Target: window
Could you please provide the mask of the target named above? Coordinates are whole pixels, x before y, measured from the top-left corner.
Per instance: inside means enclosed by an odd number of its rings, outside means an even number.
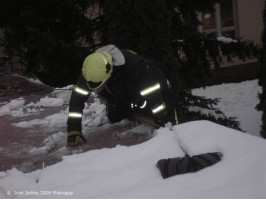
[[[238,23],[236,11],[236,0],[221,0],[221,2],[214,5],[215,9],[215,11],[210,13],[200,13],[199,16],[200,20],[203,24],[199,27],[200,31],[214,37],[225,37],[234,38],[238,36],[237,21]]]

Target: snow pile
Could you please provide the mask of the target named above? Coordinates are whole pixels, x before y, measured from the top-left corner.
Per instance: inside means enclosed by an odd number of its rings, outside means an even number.
[[[44,97],[45,98],[41,98],[40,101],[39,101],[33,106],[36,107],[51,107],[62,106],[64,102],[64,100],[60,98]]]
[[[236,117],[240,124],[241,129],[252,135],[260,136],[261,125],[261,121],[262,113],[256,110],[255,108],[259,102],[258,94],[261,93],[262,89],[258,84],[258,80],[254,80],[250,81],[245,81],[240,83],[236,83],[224,84],[202,88],[192,90],[192,95],[203,96],[207,98],[218,98],[221,100],[216,107],[220,109],[227,117]]]
[[[27,80],[32,83],[34,83],[40,85],[44,85],[44,83],[43,83],[36,77],[32,78],[28,78]],[[25,78],[26,77],[20,76],[21,77]],[[18,74],[18,76],[19,76],[19,75]]]
[[[172,130],[165,128],[158,129],[155,137],[144,143],[129,147],[121,146],[115,147],[117,148],[93,150],[83,153],[64,157],[63,161],[54,165],[40,170],[25,174],[15,169],[0,173],[0,198],[266,198],[266,173],[265,169],[266,163],[265,155],[266,149],[266,143],[263,139],[246,134],[206,121],[197,121],[175,126]],[[216,151],[222,152],[224,156],[221,162],[195,173],[179,175],[163,180],[156,166],[157,161],[164,158],[182,157],[184,154],[183,149],[192,155]],[[41,191],[47,191],[45,194]]]
[[[37,77],[33,75],[33,77],[31,78],[27,77],[17,74],[12,74],[12,76],[22,79],[24,79],[28,81],[29,82],[34,83],[40,85],[44,85]]]
[[[72,93],[72,90],[74,86],[72,85],[68,85],[68,86],[60,88],[55,88],[55,90],[49,95],[55,97],[55,98],[59,98],[64,100],[65,101],[63,102],[68,104]]]
[[[31,128],[35,126],[40,126],[48,128],[52,128],[65,127],[66,125],[67,119],[68,109],[64,110],[66,111],[62,111],[58,113],[48,116],[42,119],[36,119],[29,121],[25,121],[17,123],[12,124],[13,126],[23,128]]]
[[[25,99],[23,98],[20,98],[12,100],[10,102],[0,107],[0,116],[4,115],[21,116],[23,113],[23,108],[25,101]]]
[[[235,43],[238,41],[231,38],[225,37],[218,37],[217,40],[224,43],[229,43],[233,42]]]
[[[67,135],[65,133],[61,132],[58,133],[54,134],[45,139],[42,143],[43,146],[38,148],[34,147],[36,148],[31,149],[28,153],[31,155],[44,155],[48,153],[50,151],[57,146],[63,147],[59,149],[59,151],[66,150],[65,144],[66,146],[66,141]]]
[[[39,112],[45,110],[42,108],[49,107],[53,107],[62,106],[64,102],[64,100],[60,98],[44,97],[45,98],[41,98],[37,103],[31,102],[26,105],[25,104],[25,100],[24,98],[20,98],[12,100],[9,102],[5,104],[0,107],[0,116],[6,115],[10,115],[14,117],[21,117],[29,115],[30,113],[34,113]]]
[[[84,116],[83,118],[82,125],[85,126],[92,126],[94,127],[99,126],[108,122],[108,120],[106,116],[106,105],[105,105],[101,103],[99,98],[94,98],[94,103],[88,104],[89,103],[85,103],[85,107],[83,111]]]

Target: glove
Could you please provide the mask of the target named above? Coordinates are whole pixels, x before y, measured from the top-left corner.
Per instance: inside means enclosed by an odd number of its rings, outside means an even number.
[[[85,142],[87,142],[85,138],[81,132],[79,131],[70,131],[68,134],[67,141],[67,145],[70,146],[77,146],[79,144],[79,140],[80,138]]]

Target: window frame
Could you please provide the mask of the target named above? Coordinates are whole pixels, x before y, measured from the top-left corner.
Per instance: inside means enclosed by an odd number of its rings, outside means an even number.
[[[239,27],[238,12],[237,0],[231,0],[233,5],[233,17],[234,25],[232,26],[224,27],[223,29],[222,25],[221,8],[220,3],[215,3],[214,6],[214,10],[216,27],[215,29],[203,30],[203,26],[201,24],[198,28],[198,29],[201,33],[205,33],[209,34],[211,33],[215,33],[217,34],[217,38],[219,37],[223,37],[222,33],[226,31],[235,31],[235,37],[239,37]],[[198,18],[201,23],[202,21],[202,12],[198,13]]]

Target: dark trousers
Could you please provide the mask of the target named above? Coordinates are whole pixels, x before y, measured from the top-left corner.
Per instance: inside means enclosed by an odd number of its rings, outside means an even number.
[[[114,103],[110,101],[108,101],[106,107],[107,112],[107,116],[110,122],[113,123],[121,121],[121,120],[126,118],[130,118],[130,111],[124,103]]]
[[[141,109],[137,107],[132,108],[124,102],[115,103],[111,101],[107,101],[106,109],[107,111],[107,116],[110,122],[113,123],[121,121],[123,119],[128,118],[126,119],[142,122],[147,123],[155,127],[156,128],[158,128],[168,122],[172,122],[172,124],[175,124],[174,111],[173,107],[171,110],[168,108],[156,115],[151,113],[151,108],[149,107],[144,108],[146,109]]]

